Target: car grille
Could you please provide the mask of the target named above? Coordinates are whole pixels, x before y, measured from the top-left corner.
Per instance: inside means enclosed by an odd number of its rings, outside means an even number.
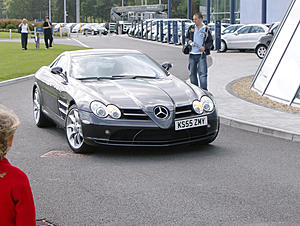
[[[139,109],[122,109],[122,119],[135,120],[150,120],[149,116],[146,114],[145,114],[143,110]],[[175,119],[177,119],[194,116],[198,115],[193,111],[192,106],[192,105],[188,105],[184,106],[176,107],[176,112]]]
[[[149,120],[149,119],[148,115],[143,112],[142,110],[138,109],[123,109],[122,112],[122,119],[135,120]]]
[[[198,115],[193,111],[192,106],[193,105],[188,105],[184,106],[176,107],[176,112],[175,119],[183,118]]]

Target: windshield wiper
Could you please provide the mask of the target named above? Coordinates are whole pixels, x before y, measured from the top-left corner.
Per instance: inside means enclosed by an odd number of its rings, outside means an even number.
[[[123,75],[113,75],[112,78],[126,78],[130,79],[143,78],[154,79],[157,77],[153,76],[139,75],[127,75],[129,74],[125,75],[125,74]]]
[[[94,77],[89,77],[75,78],[78,80],[89,80],[98,79],[96,80],[105,79],[111,79],[114,77],[110,76],[92,76]]]
[[[140,78],[154,79],[158,78],[157,77],[153,76],[145,76],[141,75],[137,75],[135,76],[130,77],[133,79]]]
[[[105,79],[120,79],[124,78],[129,79],[144,78],[151,79],[156,79],[156,77],[155,76],[151,76],[135,75],[115,75],[111,76],[99,76],[87,77],[77,78],[75,79],[82,80],[87,80],[98,79],[96,80]]]

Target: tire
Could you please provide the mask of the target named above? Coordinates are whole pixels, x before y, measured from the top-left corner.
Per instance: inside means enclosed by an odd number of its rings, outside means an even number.
[[[255,50],[256,55],[261,59],[263,59],[266,54],[267,50],[267,47],[264,45],[259,45]]]
[[[227,50],[227,46],[224,40],[221,40],[221,45],[220,52],[226,52]]]
[[[42,127],[46,127],[54,124],[50,119],[49,120],[42,111],[41,98],[40,92],[38,88],[36,86],[33,93],[33,115],[36,126],[42,128]]]
[[[65,131],[67,140],[70,147],[75,153],[86,153],[91,152],[92,148],[91,146],[87,145],[84,141],[84,139],[82,131],[81,120],[79,114],[78,107],[77,109],[76,105],[72,105],[69,109],[67,116],[65,120]]]

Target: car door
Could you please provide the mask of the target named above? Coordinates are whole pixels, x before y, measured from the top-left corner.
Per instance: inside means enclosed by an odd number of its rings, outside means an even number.
[[[243,27],[239,29],[235,32],[224,35],[224,37],[226,37],[227,44],[227,48],[230,49],[241,49],[246,39],[247,41],[247,37],[249,33],[251,26],[243,26]]]
[[[251,26],[245,26],[243,27],[237,31],[236,40],[234,48],[237,49],[247,49],[248,43],[249,38],[250,40],[250,34]]]
[[[59,67],[63,68],[63,72],[64,74],[67,69],[68,65],[68,60],[67,56],[63,55],[56,60],[51,66],[50,64],[49,70],[45,73],[47,73],[47,86],[44,87],[43,92],[43,96],[44,104],[52,114],[57,116],[59,115],[58,104],[59,93],[64,81],[65,81],[61,75],[55,74],[50,71],[55,67]]]
[[[266,34],[266,32],[261,26],[255,25],[253,26],[251,26],[247,39],[244,44],[244,49],[255,49],[257,43],[262,36]]]

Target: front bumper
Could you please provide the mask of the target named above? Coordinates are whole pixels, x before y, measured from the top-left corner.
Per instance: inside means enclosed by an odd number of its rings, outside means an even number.
[[[80,116],[82,120],[82,128],[85,142],[91,145],[100,145],[123,146],[147,146],[151,147],[158,146],[171,146],[183,144],[199,142],[211,139],[218,135],[219,125],[219,118],[216,112],[208,115],[208,125],[199,127],[176,131],[175,132],[174,123],[169,129],[160,129],[153,121],[149,120],[133,121],[135,120],[119,120],[99,119],[91,113],[85,112],[80,112]]]

